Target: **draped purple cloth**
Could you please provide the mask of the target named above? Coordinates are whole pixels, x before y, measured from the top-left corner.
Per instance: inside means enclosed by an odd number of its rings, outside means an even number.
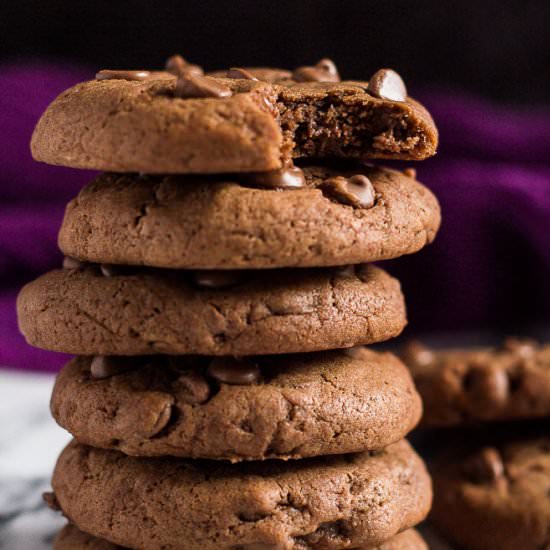
[[[444,220],[437,242],[418,254],[386,263],[386,267],[401,278],[409,306],[410,330],[495,328],[504,330],[515,329],[525,323],[549,322],[550,316],[550,111],[542,108],[530,111],[498,107],[478,99],[457,94],[426,90],[418,95],[434,115],[441,132],[440,153],[434,158],[417,165],[419,179],[435,191],[441,202]],[[57,65],[36,64],[3,67],[0,76],[0,365],[54,371],[67,359],[63,355],[36,350],[26,345],[17,328],[14,297],[22,284],[61,264],[61,255],[57,248],[56,237],[65,205],[94,174],[88,172],[48,166],[31,161],[29,142],[33,127],[43,110],[58,93],[77,82],[91,77],[92,71]]]

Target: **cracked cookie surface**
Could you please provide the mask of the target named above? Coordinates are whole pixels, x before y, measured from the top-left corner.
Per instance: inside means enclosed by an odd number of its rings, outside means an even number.
[[[25,286],[18,297],[18,317],[21,330],[31,345],[55,351],[84,355],[140,355],[156,353],[175,354],[226,355],[241,356],[316,351],[349,347],[386,340],[398,335],[406,324],[405,305],[398,281],[379,268],[369,264],[347,269],[316,269],[239,272],[244,279],[229,288],[206,288],[198,286],[189,280],[190,272],[140,268],[136,274],[104,276],[93,267],[52,271]]]
[[[541,430],[522,427],[518,423],[515,430],[502,428],[496,438],[493,433],[486,433],[483,439],[479,433],[464,452],[442,453],[433,466],[432,471],[434,483],[434,504],[431,514],[431,519],[435,526],[457,544],[475,550],[539,550],[548,548],[550,544],[550,505],[549,498],[550,474],[550,438],[544,435],[549,430],[546,421]]]
[[[431,503],[431,483],[423,463],[405,440],[379,451],[285,462],[277,461],[251,462],[228,465],[217,462],[170,459],[132,458],[117,452],[95,449],[72,442],[62,453],[57,464],[52,483],[58,503],[69,520],[87,532],[121,545],[146,550],[161,548],[172,550],[243,548],[255,544],[272,545],[283,550],[313,549],[334,550],[379,544],[421,521],[427,513]]]
[[[403,350],[401,356],[410,369],[424,403],[424,415],[421,422],[425,426],[455,426],[477,422],[510,420],[545,417],[550,415],[550,345],[540,345],[533,341],[508,338],[499,348],[473,349],[431,349],[417,342],[411,342]]]
[[[80,550],[84,549],[93,550],[126,550],[122,547],[84,533],[74,526],[69,524],[60,531],[55,540],[53,546],[53,550]],[[379,545],[359,548],[356,550],[428,550],[428,547],[418,532],[413,529],[410,529],[396,535],[389,540]]]
[[[407,368],[391,353],[378,353],[361,347],[351,350],[298,355],[257,357],[260,373],[257,383],[222,383],[208,373],[209,358],[151,357],[127,363],[127,371],[97,380],[90,371],[91,357],[74,358],[58,375],[51,402],[54,419],[82,443],[96,447],[116,449],[133,456],[176,456],[198,458],[228,459],[234,461],[271,458],[296,458],[380,449],[403,438],[417,423],[421,414],[421,403]]]
[[[259,189],[238,183],[244,177],[236,175],[213,179],[196,176],[147,178],[131,175],[104,174],[86,187],[67,207],[58,243],[65,254],[90,262],[146,265],[166,268],[239,269],[285,267],[312,267],[360,263],[383,260],[415,252],[434,239],[440,223],[439,205],[431,192],[415,180],[395,170],[346,164],[338,167],[318,166],[303,166],[306,183],[304,188],[291,190]],[[356,174],[366,174],[376,193],[374,207],[358,208],[338,202],[323,194],[322,187],[332,177],[352,176]]]
[[[381,158],[420,160],[434,154],[437,146],[437,131],[428,111],[414,100],[396,101],[377,98],[366,92],[368,82],[274,82],[208,77],[231,92],[230,98],[174,98],[176,78],[166,73],[152,73],[153,78],[137,81],[108,79],[84,82],[62,93],[48,108],[39,121],[32,137],[31,148],[35,159],[52,164],[117,172],[140,172],[156,174],[245,172],[275,170],[294,158],[330,157],[360,159]]]

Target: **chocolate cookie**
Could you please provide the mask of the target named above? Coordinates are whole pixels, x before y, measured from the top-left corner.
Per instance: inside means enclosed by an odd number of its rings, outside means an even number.
[[[52,271],[24,287],[18,298],[18,316],[21,330],[30,344],[46,349],[84,355],[139,355],[155,353],[217,355],[247,355],[301,352],[348,347],[381,341],[397,336],[406,324],[405,306],[399,283],[382,270],[369,264],[353,268],[236,272],[187,272],[140,268],[134,275],[114,266],[89,267]]]
[[[431,482],[422,462],[405,440],[379,451],[285,462],[279,461],[251,462],[232,465],[216,462],[169,459],[133,458],[114,451],[106,451],[71,443],[60,456],[54,474],[52,484],[61,509],[73,523],[87,532],[118,544],[143,550],[170,549],[193,549],[214,550],[240,548],[276,547],[282,550],[314,549],[333,550],[380,544],[400,532],[415,525],[425,517],[431,504]]]
[[[127,550],[122,547],[111,543],[105,540],[94,537],[83,532],[73,525],[68,524],[58,533],[53,543],[53,550],[81,550],[85,549],[90,550]]]
[[[96,447],[115,449],[134,456],[175,456],[199,458],[223,458],[233,460],[275,458],[294,458],[380,449],[403,438],[417,423],[421,414],[421,402],[407,370],[397,358],[389,353],[377,353],[361,347],[352,350],[299,355],[250,358],[244,360],[153,356],[148,358],[101,358],[79,357],[70,362],[58,375],[51,403],[54,419],[81,442]]]
[[[418,160],[434,155],[437,145],[437,130],[429,114],[419,103],[408,97],[402,81],[393,71],[383,70],[374,75],[370,82],[327,82],[290,80],[273,83],[247,78],[227,78],[182,74],[177,78],[168,74],[117,71],[95,80],[79,84],[61,94],[45,111],[34,132],[31,145],[34,159],[52,164],[119,172],[139,172],[159,174],[184,173],[260,172],[279,169],[294,158],[334,157],[359,159],[376,158]]]
[[[460,350],[434,350],[413,341],[403,350],[402,357],[411,370],[425,407],[422,423],[427,426],[452,426],[480,421],[507,420],[550,416],[550,345],[542,345],[526,340],[508,339],[501,348]]]
[[[236,269],[242,268],[311,267],[361,263],[381,260],[415,252],[434,239],[440,223],[439,205],[432,193],[412,178],[393,170],[375,167],[351,166],[335,168],[312,166],[303,168],[304,178],[283,192],[276,186],[284,187],[288,181],[283,178],[272,188],[250,187],[265,185],[261,178],[237,176],[214,180],[197,176],[160,178],[105,174],[89,185],[68,205],[58,243],[65,254],[92,262],[148,265],[167,268]]]
[[[433,467],[435,501],[431,515],[434,525],[456,543],[473,550],[538,550],[550,548],[550,508],[548,504],[548,489],[550,485],[550,437],[519,439],[514,438],[483,446],[462,454],[455,452],[442,456]]]
[[[53,550],[80,550],[84,549],[93,550],[124,550],[122,547],[84,533],[74,526],[69,524],[60,531],[55,540],[53,546]],[[413,529],[410,529],[396,535],[386,542],[376,546],[363,547],[356,550],[428,550],[428,547],[418,532]]]

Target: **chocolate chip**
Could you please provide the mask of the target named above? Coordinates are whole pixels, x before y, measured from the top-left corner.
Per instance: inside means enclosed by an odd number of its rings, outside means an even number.
[[[306,183],[305,177],[303,172],[300,168],[293,165],[291,165],[278,170],[257,173],[250,176],[247,179],[252,185],[269,189],[297,189],[305,187]]]
[[[203,69],[199,66],[194,64],[189,63],[181,56],[176,54],[172,56],[166,61],[165,68],[166,71],[176,76],[178,76],[183,73],[187,73],[195,75],[203,75],[204,73]]]
[[[501,369],[484,365],[473,365],[463,379],[463,385],[467,393],[469,400],[474,402],[476,408],[494,405],[502,405],[508,398],[510,391],[510,381],[506,372]]]
[[[523,359],[529,359],[533,357],[536,351],[537,345],[536,341],[530,340],[524,340],[510,337],[505,340],[503,345],[503,349],[514,353]]]
[[[47,506],[52,510],[57,512],[62,510],[57,499],[54,492],[43,492],[42,497]]]
[[[186,72],[178,74],[174,95],[180,98],[226,98],[232,95],[230,88],[210,77],[193,74]]]
[[[350,357],[355,358],[360,358],[363,354],[365,347],[363,346],[354,346],[349,348],[342,350],[344,354]]]
[[[120,266],[112,264],[100,264],[99,269],[100,267],[101,274],[106,277],[111,277],[118,276],[124,274],[124,266]]]
[[[148,79],[151,75],[150,71],[142,70],[102,70],[95,74],[96,80],[105,80],[116,79],[132,81],[143,81]]]
[[[236,79],[241,79],[257,81],[259,80],[250,72],[245,69],[241,68],[231,68],[227,71],[226,76],[227,78]]]
[[[90,370],[92,378],[97,379],[105,379],[128,371],[138,366],[139,360],[129,357],[109,356],[97,355],[92,358],[90,365]]]
[[[407,97],[407,91],[404,82],[398,73],[390,69],[380,69],[370,78],[366,91],[375,97],[395,101],[405,101]]]
[[[416,169],[412,168],[405,168],[402,173],[406,176],[412,178],[412,179],[416,179],[417,173]]]
[[[344,204],[352,206],[355,208],[371,208],[375,202],[375,191],[373,186],[369,179],[363,174],[358,174],[350,177],[336,176],[324,181],[320,186],[321,190],[329,196]]]
[[[83,262],[75,258],[69,256],[65,256],[62,263],[63,269],[78,269],[82,268],[86,265],[85,262]]]
[[[196,270],[196,271],[191,272],[192,282],[199,287],[211,289],[217,289],[233,287],[241,283],[245,280],[245,275],[242,271],[234,270]]]
[[[500,453],[497,449],[490,447],[485,447],[477,455],[473,457],[464,464],[463,469],[465,473],[473,483],[493,483],[503,478],[505,470]]]
[[[181,394],[181,398],[185,403],[192,404],[201,404],[207,401],[210,396],[210,387],[204,377],[200,373],[192,371],[182,372],[174,383],[174,388],[178,391],[178,395]]]
[[[172,414],[172,402],[165,402],[162,406],[157,412],[156,417],[150,426],[146,427],[142,425],[141,434],[142,435],[149,438],[153,437],[157,435],[167,426],[170,421]],[[147,410],[147,405],[142,403],[141,406],[143,406],[144,410]]]
[[[336,266],[332,268],[332,270],[337,276],[344,277],[350,277],[355,276],[355,266],[353,265],[346,265],[342,266]]]
[[[292,75],[292,79],[298,82],[340,82],[340,77],[335,64],[330,59],[324,58],[318,62],[315,66],[307,66],[296,68]]]
[[[212,360],[207,370],[207,374],[211,377],[223,383],[235,385],[246,385],[253,384],[259,381],[260,377],[260,370],[257,364],[248,359],[239,359],[231,357],[219,357]]]
[[[406,365],[412,368],[423,368],[431,366],[435,361],[435,356],[431,349],[416,340],[412,340],[406,343],[401,353],[401,356]]]

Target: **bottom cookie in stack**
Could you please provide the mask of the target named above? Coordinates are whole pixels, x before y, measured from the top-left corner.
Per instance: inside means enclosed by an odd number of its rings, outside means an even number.
[[[54,542],[53,550],[80,550],[84,549],[93,550],[124,550],[124,547],[119,546],[97,538],[82,532],[76,527],[72,525],[68,525],[60,531]],[[372,550],[428,550],[428,547],[420,535],[413,529],[409,529],[395,536],[388,541],[380,545],[360,548]],[[266,549],[265,547],[257,546],[256,550]]]
[[[430,518],[432,524],[451,541],[462,548],[476,550],[545,550],[550,548],[550,439],[548,435],[550,412],[550,347],[526,340],[507,339],[500,348],[433,350],[416,343],[409,344],[403,353],[423,398],[426,410],[421,426],[431,429],[422,440],[428,443],[429,464],[434,482],[434,504]]]
[[[422,521],[431,505],[431,482],[423,463],[405,440],[381,450],[347,455],[336,455],[285,462],[279,461],[245,462],[237,464],[168,458],[134,458],[117,452],[97,449],[73,442],[61,454],[54,473],[52,484],[58,504],[69,520],[86,532],[123,546],[145,550],[198,548],[217,550],[221,548],[268,548],[336,550],[381,544]]]
[[[420,458],[403,438],[418,423],[422,405],[407,368],[393,355],[360,347],[347,350],[249,358],[152,356],[148,357],[75,357],[58,376],[52,399],[52,411],[57,421],[79,439],[68,446],[59,459],[53,479],[56,503],[71,522],[99,539],[89,539],[72,528],[60,534],[57,548],[70,548],[71,541],[86,538],[86,544],[108,544],[101,540],[143,550],[162,548],[333,549],[365,547],[398,548],[425,548],[419,536],[413,532],[397,536],[423,520],[431,505],[431,481]],[[237,464],[206,459],[228,459]],[[261,460],[270,458],[302,460]]]

